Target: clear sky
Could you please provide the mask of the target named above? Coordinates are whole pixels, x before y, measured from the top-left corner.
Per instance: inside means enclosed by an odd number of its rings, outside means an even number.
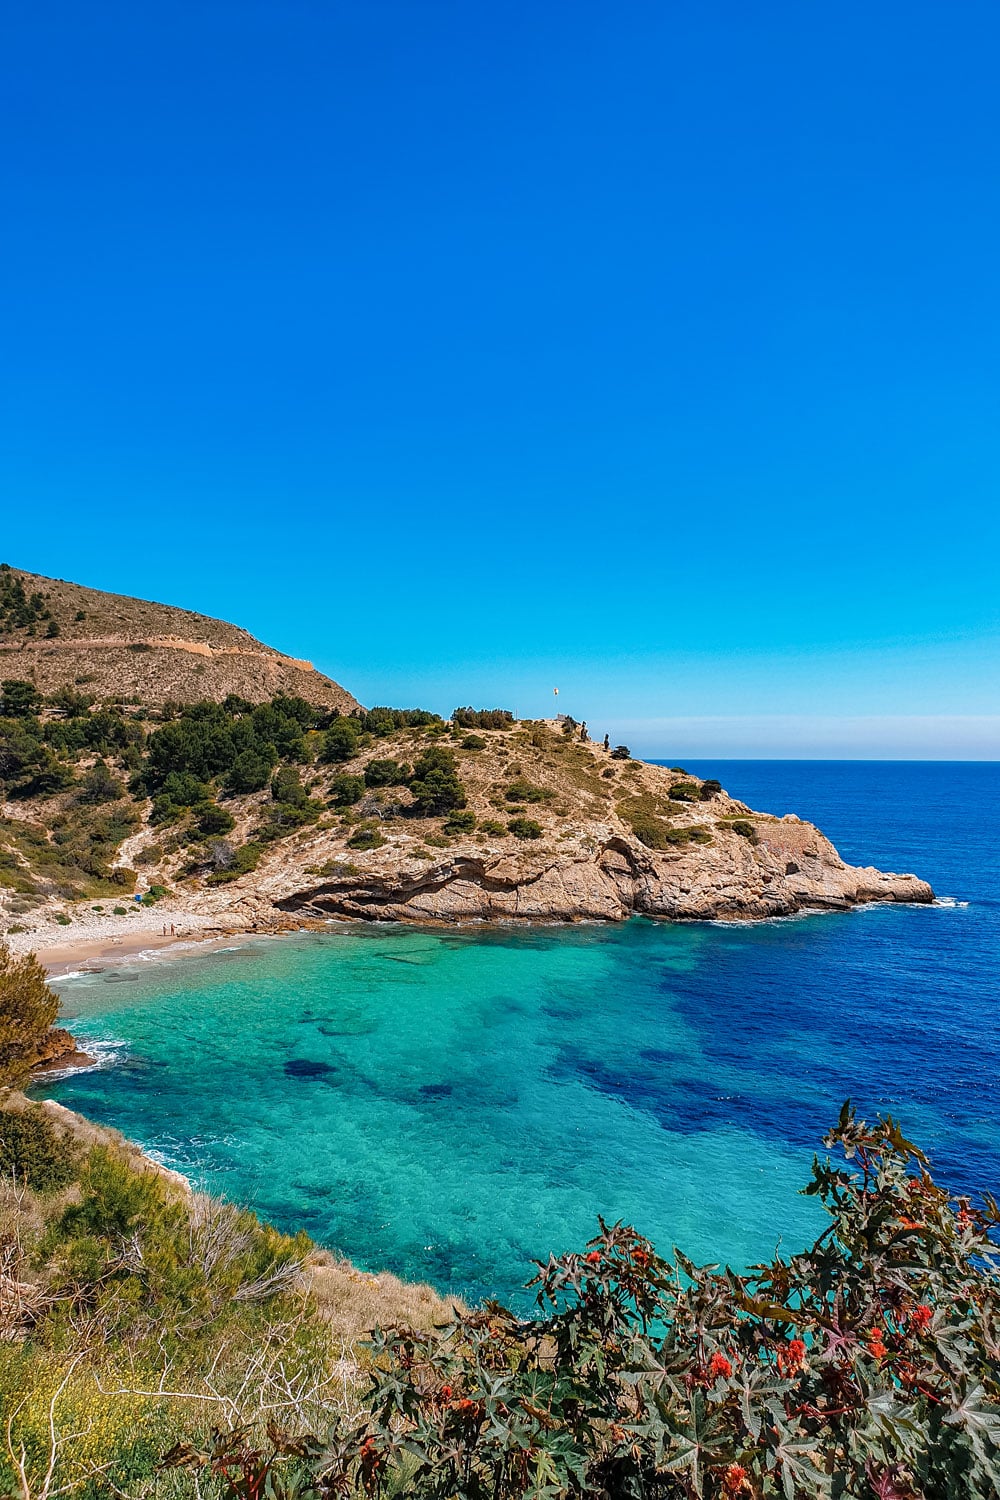
[[[1000,7],[989,3],[767,0],[471,4],[464,0],[186,0],[32,4],[7,8],[0,59],[4,130],[0,259],[0,556],[17,566],[216,613],[335,675],[367,702],[503,704],[526,716],[561,707],[649,754],[1000,755],[1000,402]]]

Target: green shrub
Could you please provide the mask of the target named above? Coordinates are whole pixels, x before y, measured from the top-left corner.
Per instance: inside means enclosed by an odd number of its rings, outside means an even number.
[[[67,925],[71,925],[72,919],[64,912],[57,912],[54,916],[54,920],[57,924],[65,926]]]
[[[232,862],[207,876],[207,883],[212,884],[226,883],[256,869],[263,853],[263,846],[255,841],[251,841],[232,851]]]
[[[49,1192],[64,1186],[73,1179],[78,1162],[78,1150],[53,1125],[40,1108],[33,1107],[23,1111],[0,1109],[0,1176],[14,1176],[16,1180],[39,1192]]]
[[[377,827],[360,826],[347,841],[347,847],[356,850],[364,851],[377,849],[385,845],[386,840]]]
[[[466,805],[466,794],[458,777],[454,752],[442,746],[432,746],[425,750],[415,765],[410,787],[414,800],[413,811],[415,816],[442,816]]]
[[[370,788],[404,785],[410,778],[410,767],[393,759],[373,759],[364,768],[364,785]]]
[[[506,729],[511,727],[515,721],[512,712],[504,709],[476,710],[468,707],[454,709],[451,718],[454,726],[473,729]]]
[[[273,745],[262,749],[250,749],[240,752],[236,757],[225,779],[226,789],[235,795],[249,794],[261,790],[267,785],[273,767],[277,759],[277,753]]]
[[[361,733],[360,727],[355,719],[343,716],[334,720],[325,733],[321,755],[322,761],[335,763],[351,760],[357,752]]]
[[[443,826],[444,834],[455,835],[473,831],[476,826],[476,816],[470,809],[455,811],[449,815]]]
[[[610,754],[612,759],[617,760],[627,760],[631,758],[629,748],[624,745],[618,745],[611,750]]]
[[[758,843],[758,833],[753,823],[746,819],[737,818],[728,824],[733,832],[755,845]]]
[[[711,835],[701,825],[675,827],[651,813],[641,810],[629,816],[628,820],[634,834],[647,847],[657,850],[694,843],[702,844],[711,842]]]
[[[128,914],[128,908],[120,905],[113,906],[113,914],[119,916]]]
[[[671,785],[668,792],[669,798],[676,801],[687,802],[694,802],[700,800],[700,789],[694,782],[679,782]]]
[[[37,714],[42,704],[41,694],[32,682],[15,679],[5,679],[0,684],[2,691],[0,698],[0,718],[32,718]]]
[[[637,813],[629,819],[633,834],[646,846],[655,850],[660,850],[669,846],[673,841],[671,837],[673,831],[668,823],[652,814],[644,813]]]
[[[141,897],[141,904],[148,907],[156,904],[169,894],[168,889],[164,886],[160,884],[151,884],[148,889]]]
[[[422,709],[400,709],[378,706],[360,714],[357,721],[362,730],[378,737],[383,737],[402,729],[423,729],[443,726],[443,721],[440,715]]]
[[[708,778],[702,784],[700,790],[700,799],[706,801],[710,800],[722,791],[721,782],[714,778]]]
[[[508,821],[507,827],[509,832],[519,839],[528,840],[540,839],[543,835],[543,829],[537,821],[521,817],[516,817]]]
[[[85,774],[78,797],[80,802],[86,804],[102,804],[120,799],[124,794],[124,786],[113,774],[103,759],[98,759],[90,770]]]
[[[48,985],[44,969],[33,953],[16,957],[5,944],[0,941],[0,1083],[17,1081],[28,1072],[58,1014],[59,999]],[[64,918],[63,926],[70,920]]]
[[[495,819],[484,819],[479,826],[479,831],[484,834],[490,837],[506,837],[508,834],[508,829],[503,823]]]
[[[331,803],[337,807],[347,807],[358,803],[364,795],[365,789],[365,781],[361,776],[342,773],[332,778],[330,785]]]
[[[198,831],[205,836],[221,835],[232,830],[235,825],[235,819],[228,809],[219,806],[213,802],[209,802],[196,808]]]
[[[292,808],[303,808],[308,800],[308,793],[302,782],[299,770],[294,766],[280,766],[271,782],[271,797],[276,802]]]
[[[552,794],[547,791],[533,785],[522,779],[518,778],[511,782],[505,791],[505,797],[509,802],[526,803],[537,803],[547,799]]]
[[[475,734],[469,734],[462,739],[459,746],[461,750],[476,752],[484,750],[487,746],[487,742],[482,736]]]

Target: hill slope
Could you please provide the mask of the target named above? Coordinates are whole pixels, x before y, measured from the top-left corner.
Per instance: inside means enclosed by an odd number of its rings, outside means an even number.
[[[45,695],[64,687],[81,688],[94,698],[144,705],[212,699],[220,702],[231,693],[257,703],[281,692],[302,697],[313,704],[350,713],[359,704],[341,685],[317,672],[309,662],[290,658],[259,642],[245,630],[201,614],[20,571],[2,563],[0,567],[0,678],[30,680]]]
[[[759,918],[881,900],[930,901],[931,888],[917,877],[849,867],[818,830],[794,817],[755,813],[713,782],[634,760],[626,748],[595,745],[574,721],[516,721],[506,710],[456,710],[452,722],[418,709],[363,709],[337,684],[232,626],[208,617],[0,568],[0,918],[0,929],[29,944],[51,942],[63,929],[136,927],[135,895],[190,927],[256,930],[334,916],[423,921],[623,919],[633,913],[682,919]]]

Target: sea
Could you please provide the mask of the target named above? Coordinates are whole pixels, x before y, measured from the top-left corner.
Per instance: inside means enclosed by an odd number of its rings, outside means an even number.
[[[525,1310],[534,1261],[585,1245],[603,1219],[631,1223],[664,1250],[741,1268],[810,1243],[825,1223],[814,1199],[800,1195],[824,1135],[848,1097],[865,1118],[889,1111],[930,1155],[937,1176],[956,1191],[1000,1190],[1000,763],[700,761],[688,765],[757,809],[814,820],[850,862],[921,875],[935,887],[934,907],[885,905],[747,924],[674,924],[637,918],[621,925],[447,930],[339,923],[326,932],[240,942],[225,951],[124,961],[121,968],[66,978],[58,983],[69,1024],[101,1066],[49,1080],[37,1091],[137,1139],[155,1158],[289,1230],[301,1229],[369,1271],[388,1270],[475,1301],[494,1296]]]

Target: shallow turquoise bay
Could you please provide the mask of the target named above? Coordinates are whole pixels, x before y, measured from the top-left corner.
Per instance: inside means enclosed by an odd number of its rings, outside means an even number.
[[[742,1265],[809,1242],[823,1222],[813,1201],[798,1196],[820,1137],[848,1093],[865,1109],[892,1108],[933,1151],[939,1168],[956,1186],[997,1185],[1000,1033],[989,991],[996,953],[997,909],[985,893],[979,901],[930,910],[882,908],[753,926],[676,926],[637,920],[620,926],[445,933],[399,927],[337,927],[326,934],[253,941],[225,952],[149,962],[65,981],[60,987],[73,1029],[107,1059],[102,1068],[49,1083],[45,1092],[142,1142],[168,1163],[290,1229],[301,1227],[367,1268],[390,1270],[471,1296],[518,1297],[532,1258],[579,1246],[595,1231],[597,1214],[631,1221],[663,1247]]]

